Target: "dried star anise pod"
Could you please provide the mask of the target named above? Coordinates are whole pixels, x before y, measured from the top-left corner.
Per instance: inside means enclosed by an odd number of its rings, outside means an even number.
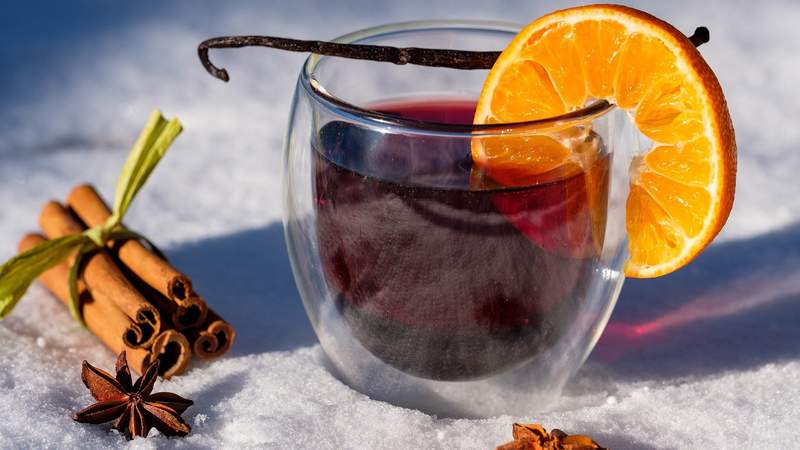
[[[549,434],[540,424],[524,424],[514,423],[512,429],[512,435],[514,440],[505,444],[498,446],[496,450],[606,450],[586,435],[568,435],[564,432],[558,429],[553,429]]]
[[[153,426],[166,436],[185,436],[192,428],[179,417],[193,402],[176,394],[165,392],[151,393],[158,375],[159,362],[157,359],[145,369],[143,375],[133,384],[124,350],[119,356],[116,363],[116,378],[84,361],[81,376],[84,383],[97,402],[73,414],[73,420],[84,423],[101,424],[114,420],[113,428],[123,433],[129,440],[138,436],[146,437]]]

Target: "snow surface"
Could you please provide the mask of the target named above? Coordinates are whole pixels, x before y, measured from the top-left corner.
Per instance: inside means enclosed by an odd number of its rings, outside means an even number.
[[[184,415],[194,428],[188,438],[135,440],[132,448],[490,448],[509,439],[511,422],[525,420],[589,435],[615,449],[680,448],[793,448],[800,411],[800,209],[798,190],[800,97],[797,93],[800,4],[789,0],[763,2],[683,1],[639,4],[688,32],[701,23],[712,28],[712,42],[701,49],[723,84],[734,119],[739,146],[739,185],[733,215],[720,239],[692,265],[671,276],[649,281],[628,281],[603,339],[554,411],[527,416],[469,420],[442,419],[371,400],[344,385],[328,373],[292,282],[280,225],[280,152],[292,90],[303,56],[253,49],[217,53],[216,60],[231,71],[232,82],[226,85],[206,75],[196,60],[195,45],[204,38],[222,34],[263,33],[325,39],[374,24],[423,18],[532,19],[563,3],[530,1],[386,2],[317,0],[252,4],[241,2],[108,3],[86,1],[5,6],[0,22],[0,136],[0,259],[12,256],[19,236],[35,227],[38,208],[49,197],[63,197],[74,184],[89,179],[110,196],[115,176],[137,131],[152,107],[180,117],[186,129],[129,214],[128,223],[161,244],[196,281],[199,290],[240,332],[231,355],[212,364],[194,364],[187,375],[159,385],[197,401]],[[91,336],[75,326],[62,306],[35,285],[10,318],[0,324],[0,448],[63,448],[125,445],[113,432],[72,423],[68,414],[91,401],[79,380],[79,362],[85,358],[103,367],[112,367],[114,357]]]

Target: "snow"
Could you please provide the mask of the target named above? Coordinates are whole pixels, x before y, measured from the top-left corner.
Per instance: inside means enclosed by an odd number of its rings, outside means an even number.
[[[614,449],[671,448],[792,448],[800,413],[794,405],[800,400],[800,199],[797,190],[800,97],[797,93],[800,4],[787,0],[764,2],[659,2],[639,5],[689,32],[702,23],[712,30],[712,42],[701,49],[723,84],[734,119],[739,146],[739,183],[732,217],[718,241],[694,263],[678,273],[656,280],[628,280],[603,340],[554,410],[523,417],[498,417],[482,420],[444,419],[370,400],[329,375],[291,279],[280,223],[280,153],[294,81],[304,56],[263,50],[220,51],[214,58],[231,71],[232,81],[226,85],[206,75],[195,58],[195,45],[204,38],[227,33],[266,33],[307,38],[327,38],[379,23],[425,18],[532,19],[567,2],[420,2],[348,2],[174,3],[138,2],[123,6],[84,1],[43,11],[37,5],[8,6],[0,20],[0,57],[4,62],[0,82],[0,259],[12,256],[19,236],[35,227],[38,209],[46,199],[65,196],[73,184],[90,179],[108,195],[131,141],[153,106],[181,118],[187,128],[130,211],[128,223],[164,246],[207,298],[240,332],[230,356],[210,364],[194,363],[188,375],[157,385],[197,401],[184,415],[194,429],[186,439],[151,438],[130,443],[135,448],[490,448],[508,440],[513,421],[538,421],[546,427],[587,434]],[[9,318],[0,324],[0,448],[47,448],[104,447],[125,443],[111,431],[72,423],[69,413],[91,402],[78,377],[81,359],[111,368],[114,356],[70,320],[67,311],[36,285]]]

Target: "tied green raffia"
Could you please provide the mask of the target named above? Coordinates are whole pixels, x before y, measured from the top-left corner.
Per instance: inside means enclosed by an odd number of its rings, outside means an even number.
[[[90,253],[105,246],[108,242],[123,239],[136,239],[144,241],[159,254],[161,253],[144,237],[121,226],[122,220],[135,197],[166,152],[173,141],[183,129],[178,119],[166,120],[159,111],[154,111],[133,147],[123,167],[117,182],[112,214],[103,225],[91,228],[80,234],[67,236],[50,240],[12,258],[0,266],[0,319],[5,318],[13,309],[35,279],[45,271],[65,261],[71,254],[77,254],[70,270],[70,312],[79,322],[83,323],[79,305],[77,283],[81,262]]]

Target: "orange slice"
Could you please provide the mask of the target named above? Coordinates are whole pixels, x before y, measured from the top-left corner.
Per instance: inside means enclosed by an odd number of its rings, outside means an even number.
[[[474,123],[509,123],[549,117],[581,108],[593,99],[606,99],[627,111],[639,129],[653,144],[649,151],[635,157],[631,167],[626,219],[630,257],[625,266],[626,275],[632,277],[655,277],[669,273],[685,265],[701,252],[719,232],[726,221],[733,203],[736,167],[736,147],[733,129],[724,96],[716,77],[691,42],[672,26],[646,13],[627,7],[611,5],[591,5],[554,12],[535,21],[523,29],[502,53],[486,79],[476,110]],[[574,164],[579,158],[556,141],[543,136],[525,138],[501,137],[473,141],[472,154],[475,164],[498,182],[518,183],[539,173]]]

